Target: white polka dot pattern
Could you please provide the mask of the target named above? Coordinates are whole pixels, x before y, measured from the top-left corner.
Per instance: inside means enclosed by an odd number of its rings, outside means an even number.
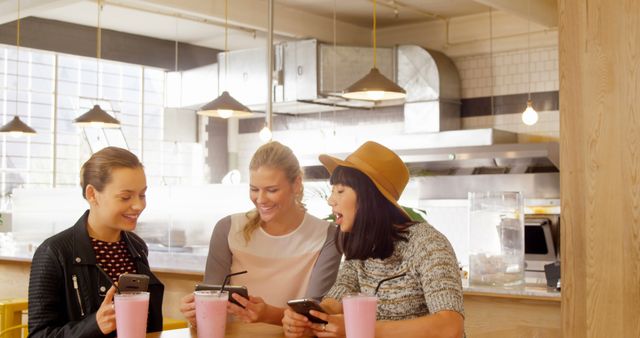
[[[117,242],[106,242],[91,238],[92,245],[96,256],[96,260],[100,266],[109,276],[114,282],[117,281],[119,276],[124,273],[137,273],[132,257],[124,240],[121,240]]]

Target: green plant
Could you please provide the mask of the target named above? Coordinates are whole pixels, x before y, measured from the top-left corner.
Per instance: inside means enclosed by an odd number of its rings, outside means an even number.
[[[402,207],[405,211],[411,217],[412,221],[419,222],[421,223],[426,222],[426,211],[421,209],[402,206]],[[330,214],[323,219],[331,222],[335,222],[335,216],[334,214]]]

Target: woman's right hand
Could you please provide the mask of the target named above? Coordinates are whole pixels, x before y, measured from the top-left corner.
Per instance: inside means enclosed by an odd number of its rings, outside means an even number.
[[[180,310],[181,312],[186,318],[188,320],[192,327],[196,327],[196,316],[195,299],[193,293],[189,293],[181,299]]]
[[[106,335],[112,332],[116,329],[116,325],[115,308],[113,301],[114,295],[116,291],[115,287],[111,286],[107,293],[96,314],[96,318],[97,324],[101,332]]]
[[[284,315],[282,321],[284,333],[286,337],[294,338],[295,337],[312,336],[313,334],[310,328],[311,323],[306,316],[297,313],[288,307],[284,312]]]

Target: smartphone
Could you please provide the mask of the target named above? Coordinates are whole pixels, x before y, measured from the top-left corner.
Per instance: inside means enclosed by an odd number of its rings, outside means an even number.
[[[125,274],[121,274],[118,279],[118,287],[121,293],[122,292],[148,291],[149,276],[142,274],[135,274],[127,273]]]
[[[236,293],[245,298],[249,299],[248,289],[244,286],[226,285],[224,290],[229,292],[229,301],[243,308],[243,306],[233,298],[232,299],[232,294]],[[219,291],[221,289],[221,285],[203,284],[198,284],[195,289],[196,291],[207,290]]]
[[[288,306],[292,308],[296,312],[300,314],[305,315],[311,322],[316,323],[327,324],[328,322],[313,316],[308,311],[313,310],[320,312],[326,313],[324,309],[323,310],[318,301],[314,299],[294,299],[296,300],[291,300],[287,302]]]

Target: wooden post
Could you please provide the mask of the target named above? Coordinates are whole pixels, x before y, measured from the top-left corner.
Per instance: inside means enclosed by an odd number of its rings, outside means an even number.
[[[562,213],[561,228],[563,337],[640,337],[640,0],[558,0],[559,16],[561,180]]]

